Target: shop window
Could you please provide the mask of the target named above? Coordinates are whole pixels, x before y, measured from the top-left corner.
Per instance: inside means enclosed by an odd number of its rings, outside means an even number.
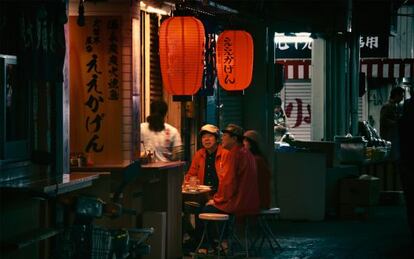
[[[0,102],[1,123],[2,125],[0,135],[1,140],[0,155],[0,160],[22,160],[28,158],[29,141],[28,112],[28,94],[21,83],[18,79],[18,69],[17,58],[14,56],[0,55],[0,81],[1,85]]]

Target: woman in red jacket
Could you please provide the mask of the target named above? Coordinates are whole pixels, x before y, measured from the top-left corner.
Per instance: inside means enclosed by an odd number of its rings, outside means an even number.
[[[244,133],[244,137],[243,144],[245,148],[249,149],[252,154],[254,155],[256,163],[257,171],[258,183],[260,202],[260,208],[265,209],[270,207],[271,194],[270,196],[270,186],[271,174],[267,160],[260,149],[260,136],[258,132],[253,130],[249,130]]]

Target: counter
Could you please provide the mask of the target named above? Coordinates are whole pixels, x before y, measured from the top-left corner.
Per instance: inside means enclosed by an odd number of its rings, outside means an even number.
[[[176,161],[173,162],[158,162],[141,165],[137,162],[133,163],[109,164],[97,165],[82,167],[72,167],[71,172],[89,172],[89,173],[106,171],[110,172],[110,178],[112,192],[122,191],[123,203],[125,207],[134,207],[138,202],[135,197],[140,196],[142,200],[142,212],[166,212],[166,222],[165,231],[166,235],[165,242],[165,253],[166,258],[180,258],[182,255],[182,225],[181,221],[182,201],[181,187],[183,178],[183,167],[186,162]],[[142,188],[142,195],[136,194]]]

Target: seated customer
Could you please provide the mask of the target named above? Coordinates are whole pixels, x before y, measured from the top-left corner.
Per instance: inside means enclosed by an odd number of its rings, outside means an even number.
[[[217,173],[225,169],[228,165],[225,161],[229,153],[227,150],[223,149],[221,145],[218,143],[219,137],[219,130],[215,125],[207,124],[201,128],[199,134],[201,138],[202,148],[197,151],[194,156],[190,167],[184,179],[185,183],[189,181],[190,177],[196,177],[200,179],[200,183],[206,185],[211,186],[212,190],[209,195],[214,195],[218,189],[219,181]],[[200,240],[203,226],[197,216],[206,201],[200,201],[204,204],[193,203],[185,203],[184,209],[186,213],[183,219],[183,230],[189,234],[191,238],[186,244],[190,250],[194,249]],[[189,219],[189,214],[195,214],[195,230],[193,230]]]
[[[260,136],[258,132],[253,130],[249,130],[244,133],[244,138],[243,143],[244,147],[248,149],[254,156],[256,163],[257,169],[258,183],[260,202],[260,209],[268,209],[270,206],[271,197],[270,190],[271,174],[268,163],[266,158],[263,154],[260,148]]]
[[[217,172],[223,169],[226,164],[224,161],[229,152],[223,148],[218,142],[219,134],[219,130],[216,126],[209,124],[205,124],[201,129],[199,134],[201,138],[202,148],[197,151],[194,156],[189,170],[185,176],[185,181],[189,181],[190,176],[195,176],[199,179],[201,184],[207,185],[212,187],[212,195],[217,191],[219,183]]]
[[[222,147],[230,151],[228,159],[228,167],[218,173],[219,183],[218,189],[212,199],[207,202],[206,206],[203,210],[203,212],[236,214],[237,215],[253,214],[258,212],[260,205],[257,180],[257,172],[255,160],[251,152],[242,146],[243,134],[243,129],[237,125],[233,124],[229,124],[223,131],[222,140]]]

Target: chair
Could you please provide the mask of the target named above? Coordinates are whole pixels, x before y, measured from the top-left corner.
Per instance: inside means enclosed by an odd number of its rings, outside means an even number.
[[[267,241],[272,250],[273,254],[277,253],[276,252],[276,248],[277,248],[282,251],[282,248],[278,241],[277,241],[276,237],[268,223],[269,220],[272,221],[279,217],[280,213],[280,208],[272,208],[261,210],[259,214],[258,215],[258,220],[259,232],[258,236],[254,241],[251,246],[254,247],[258,240],[259,242],[260,240],[260,245],[258,246],[258,250],[260,253],[264,242]]]
[[[224,251],[224,248],[222,247],[222,243],[224,235],[225,230],[230,217],[228,214],[212,213],[201,213],[198,218],[204,222],[204,227],[202,235],[200,242],[197,247],[195,253],[195,255],[200,255],[199,250],[205,239],[207,239],[208,244],[209,242],[210,247],[215,248],[213,245],[212,240],[208,240],[208,237],[209,238],[207,233],[208,229],[208,224],[212,222],[216,223],[216,226],[219,231],[219,236],[218,245],[220,249],[216,249],[217,251],[217,256],[220,256],[220,250]],[[223,223],[220,231],[218,223]],[[207,254],[208,252],[209,251],[207,247]]]

